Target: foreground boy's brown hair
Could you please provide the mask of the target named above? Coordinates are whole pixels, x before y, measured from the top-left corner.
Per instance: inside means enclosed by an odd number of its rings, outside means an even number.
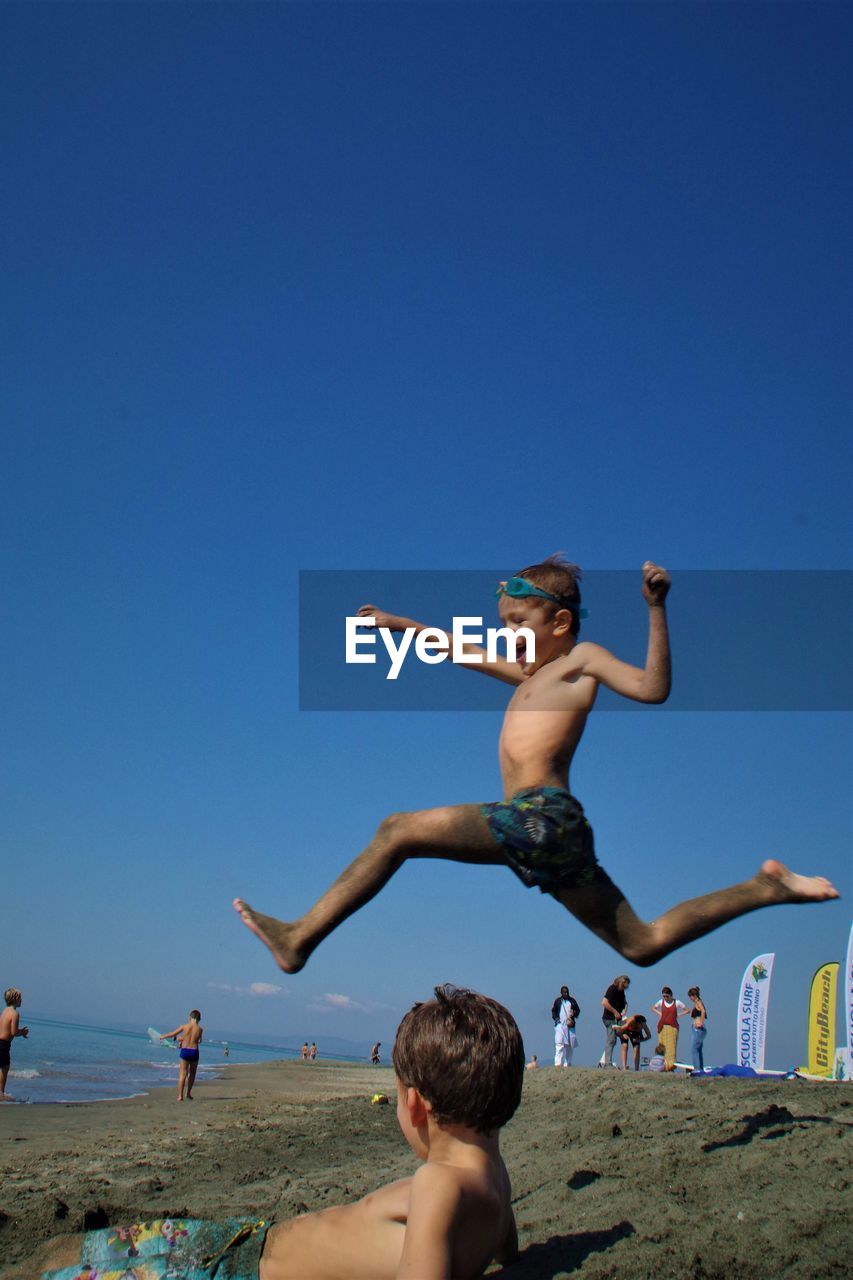
[[[569,607],[571,612],[570,634],[577,636],[580,629],[581,613],[580,609],[581,599],[580,581],[583,575],[580,566],[570,562],[560,553],[555,553],[541,562],[527,566],[519,571],[518,576],[547,592],[559,597],[564,607]],[[561,606],[550,601],[545,601],[540,605],[549,616],[553,616]]]
[[[435,988],[435,1000],[415,1004],[399,1025],[392,1056],[395,1073],[405,1086],[415,1088],[430,1105],[438,1123],[464,1125],[479,1133],[494,1132],[507,1123],[519,1105],[526,1058],[521,1035],[513,1016],[497,1000],[447,984]]]

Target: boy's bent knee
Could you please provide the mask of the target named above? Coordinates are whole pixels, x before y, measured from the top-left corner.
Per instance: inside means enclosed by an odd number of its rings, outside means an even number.
[[[619,947],[620,952],[628,962],[641,968],[651,967],[667,953],[667,949],[661,945],[655,936],[653,926],[646,926],[644,933]]]
[[[649,969],[666,955],[666,948],[650,939],[646,940],[642,939],[636,942],[631,942],[619,949],[629,964],[636,964],[638,969]]]
[[[389,842],[398,843],[403,839],[411,815],[404,812],[397,812],[387,816],[381,821],[377,830],[377,837]]]

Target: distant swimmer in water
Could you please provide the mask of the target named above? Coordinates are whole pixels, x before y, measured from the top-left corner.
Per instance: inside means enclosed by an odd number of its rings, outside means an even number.
[[[161,1040],[174,1039],[180,1043],[180,1070],[178,1084],[177,1101],[182,1102],[185,1098],[192,1101],[192,1090],[196,1076],[200,1054],[199,1049],[203,1036],[203,1029],[200,1024],[201,1013],[196,1009],[192,1009],[189,1015],[188,1021],[173,1031],[160,1036]]]
[[[6,1085],[11,1063],[11,1049],[13,1040],[17,1037],[26,1038],[29,1033],[29,1028],[20,1024],[19,1009],[22,1002],[22,993],[17,988],[7,988],[4,994],[5,1007],[0,1015],[0,1102],[12,1102],[14,1098],[6,1092]]]
[[[644,668],[627,665],[599,644],[578,641],[581,618],[580,569],[553,556],[498,585],[499,613],[503,627],[517,634],[513,662],[469,643],[456,656],[448,633],[364,604],[357,614],[392,632],[429,633],[429,644],[442,645],[457,660],[474,658],[471,668],[516,687],[505,714],[499,745],[504,800],[400,813],[384,818],[371,842],[303,916],[287,922],[261,913],[238,897],[233,903],[247,927],[268,947],[280,969],[291,974],[301,969],[317,945],[351,915],[372,899],[408,859],[436,858],[476,865],[509,867],[525,885],[551,895],[588,928],[633,964],[649,967],[678,948],[747,913],[774,904],[815,903],[840,896],[828,879],[791,873],[780,861],[768,860],[746,881],[678,904],[649,922],[642,921],[596,859],[592,831],[579,802],[569,791],[569,767],[601,685],[637,703],[664,703],[670,692],[670,653],[665,604],[671,581],[666,570],[648,560],[643,566],[641,591],[648,609],[648,646]]]

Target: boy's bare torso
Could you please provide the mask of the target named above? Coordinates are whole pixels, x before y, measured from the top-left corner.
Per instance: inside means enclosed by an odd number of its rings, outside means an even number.
[[[579,644],[570,652],[537,669],[517,686],[507,707],[499,741],[499,756],[505,799],[526,788],[546,786],[567,787],[569,767],[595,700],[598,682],[583,672],[584,644]]]
[[[202,1028],[200,1024],[191,1020],[183,1026],[180,1036],[181,1047],[188,1049],[197,1049],[201,1043],[202,1037]]]
[[[429,1160],[414,1176],[391,1183],[351,1205],[326,1210],[312,1216],[316,1229],[322,1232],[322,1251],[312,1256],[311,1280],[340,1280],[391,1280],[399,1274],[417,1276],[401,1268],[413,1193],[429,1197],[451,1194],[457,1201],[449,1241],[448,1274],[461,1280],[480,1276],[492,1260],[508,1261],[516,1251],[516,1230],[510,1202],[511,1188],[502,1159],[475,1160],[469,1167]],[[282,1223],[271,1228],[260,1264],[259,1280],[289,1280],[294,1274],[292,1223]],[[434,1272],[423,1256],[420,1275]],[[425,1254],[434,1242],[425,1242]],[[300,1247],[306,1244],[302,1229]]]
[[[0,1039],[9,1042],[13,1039],[18,1025],[18,1017],[17,1010],[11,1007],[5,1007],[0,1015]]]

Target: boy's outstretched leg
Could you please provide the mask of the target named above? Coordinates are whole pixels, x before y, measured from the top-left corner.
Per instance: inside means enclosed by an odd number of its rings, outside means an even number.
[[[288,922],[257,912],[240,898],[234,899],[234,906],[247,926],[270,950],[280,968],[291,974],[301,969],[316,946],[341,923],[375,896],[408,858],[436,858],[467,863],[506,866],[506,862],[478,805],[473,804],[391,815],[382,822],[370,844],[345,870],[309,911],[298,920]]]
[[[824,877],[805,877],[792,872],[777,860],[767,860],[750,880],[678,904],[655,921],[647,923],[639,919],[622,893],[604,872],[600,870],[595,883],[559,892],[555,896],[580,921],[632,963],[645,967],[653,964],[680,947],[747,913],[763,907],[782,904],[819,902],[839,898],[838,890]]]

